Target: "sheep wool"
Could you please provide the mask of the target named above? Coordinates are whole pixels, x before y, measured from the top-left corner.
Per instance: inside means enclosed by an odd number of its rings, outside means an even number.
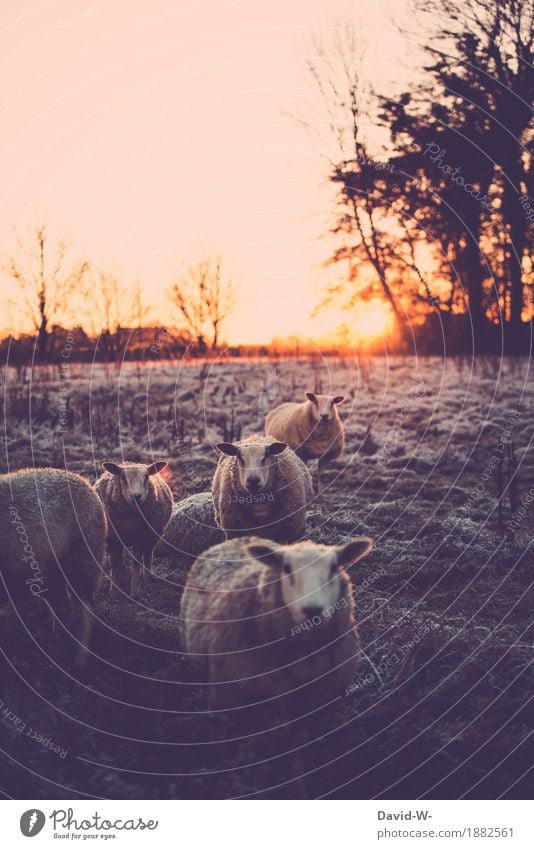
[[[313,495],[313,487],[310,473],[306,466],[289,447],[282,443],[276,443],[272,438],[254,434],[234,444],[221,444],[217,447],[224,452],[233,451],[233,456],[222,452],[214,475],[212,490],[216,522],[229,538],[253,534],[282,542],[290,542],[301,538],[305,529],[306,508]],[[248,481],[254,481],[259,488],[250,490]]]
[[[336,406],[344,401],[344,396],[318,395],[307,391],[306,396],[307,400],[301,403],[287,402],[276,407],[267,414],[265,425],[265,431],[268,436],[285,441],[303,461],[318,460],[318,488],[321,489],[321,473],[331,460],[337,459],[344,451],[344,429]]]
[[[1,570],[3,581],[0,590],[2,602],[38,597],[46,600],[65,624],[72,618],[74,636],[78,643],[75,659],[76,667],[85,666],[94,617],[94,599],[102,579],[107,524],[104,508],[88,482],[76,474],[53,468],[23,469],[0,477],[0,545],[2,552]]]
[[[354,609],[350,580],[343,569],[367,553],[371,546],[371,540],[359,539],[342,546],[320,546],[308,541],[278,548],[264,539],[251,537],[231,540],[211,548],[196,560],[188,576],[181,606],[181,624],[186,651],[210,686],[212,704],[218,708],[241,707],[272,699],[281,700],[287,710],[319,705],[344,695],[354,680],[359,660],[359,638],[353,615]]]
[[[171,519],[164,533],[163,538],[159,541],[154,550],[155,556],[173,559],[195,557],[207,549],[223,541],[225,537],[223,531],[216,525],[215,512],[211,491],[194,494],[176,503],[173,508]]]
[[[173,504],[172,492],[159,473],[168,465],[164,460],[147,465],[125,462],[121,464],[103,463],[105,471],[95,483],[94,488],[104,505],[108,516],[108,550],[110,558],[112,583],[135,594],[139,591],[145,571],[152,572],[153,549],[163,533],[171,517]],[[124,563],[124,549],[132,548],[133,560],[131,582],[130,586]]]

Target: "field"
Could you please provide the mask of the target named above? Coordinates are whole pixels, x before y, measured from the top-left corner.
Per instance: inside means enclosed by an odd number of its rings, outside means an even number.
[[[39,644],[48,632],[40,608],[32,606],[0,612],[0,646],[3,654],[0,723],[3,794],[17,798],[318,798],[530,798],[534,793],[533,746],[534,559],[531,542],[534,512],[533,383],[527,360],[377,359],[319,360],[130,365],[119,370],[73,364],[67,369],[44,369],[32,378],[9,371],[4,385],[6,420],[0,472],[26,466],[54,465],[82,473],[93,482],[104,460],[168,458],[174,498],[208,489],[216,461],[214,443],[261,430],[266,410],[283,400],[300,399],[305,389],[348,396],[340,411],[346,427],[347,453],[328,471],[323,513],[315,503],[310,509],[310,538],[334,544],[361,532],[375,538],[375,551],[353,571],[357,614],[365,654],[353,691],[335,704],[282,728],[273,714],[259,715],[250,729],[229,714],[208,714],[206,694],[181,650],[178,628],[180,596],[187,571],[187,561],[158,559],[154,581],[140,599],[110,599],[107,584],[99,595],[92,666],[83,681],[72,677],[62,652],[47,658]]]

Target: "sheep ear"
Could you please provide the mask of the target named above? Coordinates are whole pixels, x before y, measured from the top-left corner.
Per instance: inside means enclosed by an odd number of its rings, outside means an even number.
[[[338,404],[342,404],[345,400],[345,396],[335,396],[333,399],[332,403],[337,405]]]
[[[168,465],[168,461],[157,461],[147,466],[147,471],[149,476],[156,474],[164,470]]]
[[[122,471],[121,466],[111,462],[102,462],[102,467],[107,471],[114,475],[121,475]]]
[[[372,548],[373,544],[373,540],[365,537],[361,537],[352,540],[344,545],[336,546],[337,562],[339,567],[344,568],[349,566],[355,563],[367,555]]]
[[[273,442],[266,447],[265,454],[267,456],[272,456],[277,455],[283,452],[287,447],[287,443],[281,442]]]
[[[284,562],[284,558],[282,552],[266,544],[251,544],[245,546],[245,551],[254,558],[274,568],[279,569],[283,568]]]
[[[306,392],[305,395],[307,399],[313,403],[317,404],[317,397],[314,393],[310,392]]]
[[[239,447],[231,443],[221,442],[216,445],[216,447],[219,452],[228,456],[237,456],[239,453]]]

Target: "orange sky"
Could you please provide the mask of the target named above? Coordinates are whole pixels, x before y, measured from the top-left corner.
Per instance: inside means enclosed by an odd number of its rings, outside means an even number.
[[[331,209],[331,190],[324,185],[324,165],[308,132],[300,128],[289,114],[303,114],[313,95],[304,65],[312,34],[351,15],[368,45],[366,72],[382,89],[398,79],[408,85],[410,76],[402,66],[407,46],[396,35],[390,19],[393,10],[401,13],[405,2],[392,4],[346,0],[226,0],[219,2],[160,0],[50,0],[41,2],[6,0],[2,3],[0,111],[2,115],[0,237],[9,252],[13,227],[45,216],[51,230],[70,235],[75,245],[96,263],[116,262],[132,278],[138,273],[162,323],[172,323],[160,299],[171,273],[204,245],[222,254],[228,271],[238,279],[240,307],[224,334],[232,341],[263,342],[288,333],[319,335],[333,331],[340,317],[333,314],[310,320],[326,276],[321,264],[329,249],[319,238]],[[0,297],[7,293],[8,282],[2,279]]]

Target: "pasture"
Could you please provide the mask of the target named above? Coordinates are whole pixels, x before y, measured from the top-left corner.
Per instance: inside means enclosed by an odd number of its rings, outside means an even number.
[[[348,396],[340,411],[346,434],[346,453],[326,470],[323,505],[312,503],[308,519],[310,539],[335,544],[360,533],[375,538],[375,550],[351,571],[364,656],[352,689],[335,703],[280,728],[275,711],[260,711],[247,725],[231,712],[210,714],[205,691],[180,645],[179,604],[189,562],[182,558],[155,559],[155,577],[140,597],[110,596],[107,582],[99,594],[91,664],[83,679],[75,679],[65,661],[69,641],[48,657],[42,642],[48,626],[37,603],[0,611],[1,680],[0,733],[4,755],[2,785],[18,798],[420,798],[523,798],[532,796],[534,558],[531,544],[534,509],[534,386],[527,359],[377,358],[351,359],[128,364],[119,370],[97,366],[44,367],[30,378],[8,371],[4,384],[5,426],[0,470],[51,465],[81,473],[93,483],[104,461],[169,459],[168,481],[176,499],[209,489],[217,458],[214,444],[261,431],[266,411],[285,400],[301,400],[306,390]]]

